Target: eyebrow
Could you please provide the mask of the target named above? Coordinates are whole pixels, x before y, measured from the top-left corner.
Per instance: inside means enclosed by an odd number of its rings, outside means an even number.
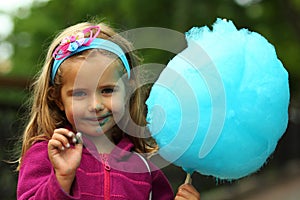
[[[120,86],[116,83],[118,82],[112,82],[114,83],[108,82],[110,83],[105,83],[98,85],[99,88],[106,87],[118,87]]]
[[[73,91],[85,91],[88,89],[80,88],[74,88],[67,90],[66,94],[67,93],[68,95],[72,94],[71,95],[75,92]]]

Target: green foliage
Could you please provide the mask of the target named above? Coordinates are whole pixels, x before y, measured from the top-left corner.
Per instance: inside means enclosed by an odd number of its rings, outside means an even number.
[[[157,0],[153,1],[139,0],[91,0],[87,1],[83,0],[62,1],[58,0],[50,0],[49,2],[41,4],[36,4],[32,7],[29,15],[25,18],[18,18],[17,16],[23,16],[22,13],[18,15],[14,18],[15,27],[13,33],[6,39],[14,46],[14,53],[11,60],[13,66],[11,72],[5,76],[32,78],[41,67],[48,47],[55,35],[61,30],[68,26],[79,22],[96,18],[102,20],[116,28],[122,31],[143,27],[160,27],[175,30],[183,33],[194,26],[202,26],[206,25],[210,26],[218,17],[232,20],[238,28],[248,28],[249,30],[258,32],[268,39],[276,48],[278,56],[290,74],[291,88],[295,91],[299,91],[298,84],[300,77],[300,69],[297,64],[300,63],[300,25],[298,24],[300,17],[300,4],[298,0],[282,0],[274,1],[270,0],[254,1],[252,2],[259,2],[243,6],[239,5],[233,0]],[[146,62],[157,62],[165,65],[174,55],[167,52],[162,52],[158,50],[141,50]]]
[[[96,17],[105,21],[122,30],[126,30],[141,27],[162,27],[184,32],[193,26],[200,26],[212,24],[217,17],[231,19],[240,28],[244,27],[262,34],[276,47],[279,56],[290,73],[294,74],[295,77],[300,77],[300,71],[296,64],[300,62],[299,38],[300,33],[294,29],[292,21],[298,21],[299,19],[290,18],[286,13],[281,3],[291,2],[293,12],[297,13],[300,9],[299,1],[294,0],[286,1],[276,1],[266,0],[259,3],[249,5],[244,7],[237,5],[234,1],[224,0],[198,1],[200,0],[160,0],[150,2],[145,0],[116,0],[112,1],[108,0],[79,0],[65,1],[53,0],[40,7],[33,7],[29,16],[24,19],[14,18],[15,30],[8,40],[14,45],[15,52],[13,58],[13,69],[11,74],[30,77],[37,72],[40,67],[47,48],[52,39],[57,32],[69,25]]]

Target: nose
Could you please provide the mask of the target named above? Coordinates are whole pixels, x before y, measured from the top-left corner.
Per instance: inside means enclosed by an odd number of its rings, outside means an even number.
[[[91,112],[92,111],[98,112],[104,110],[104,106],[101,100],[101,98],[94,96],[96,97],[93,97],[90,108]]]
[[[99,103],[95,105],[95,111],[98,112],[103,110],[104,108],[103,104],[101,103]]]

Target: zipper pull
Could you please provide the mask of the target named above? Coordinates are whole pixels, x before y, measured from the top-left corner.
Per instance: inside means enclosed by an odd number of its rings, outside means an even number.
[[[105,154],[101,154],[101,157],[102,163],[106,171],[110,171],[111,168],[108,162],[108,156]]]

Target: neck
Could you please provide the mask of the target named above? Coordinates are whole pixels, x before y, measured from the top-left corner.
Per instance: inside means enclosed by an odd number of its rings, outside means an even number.
[[[113,135],[117,130],[116,131],[113,127],[112,130],[105,133],[99,136],[97,136],[95,137],[86,135],[86,136],[89,140],[93,142],[97,149],[98,153],[103,154],[107,154],[111,153],[111,151],[115,148],[116,144],[115,144],[113,139]]]
[[[104,134],[103,137],[104,138],[97,140],[94,143],[98,151],[98,153],[103,154],[110,154],[115,147],[115,145],[111,139],[108,139]]]

